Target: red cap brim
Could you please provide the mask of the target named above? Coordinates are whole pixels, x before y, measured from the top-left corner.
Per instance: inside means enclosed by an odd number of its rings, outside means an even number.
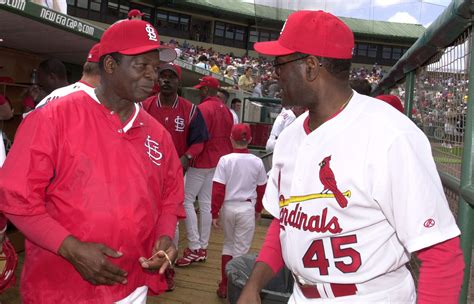
[[[145,53],[153,50],[157,50],[160,51],[160,61],[166,62],[170,62],[175,60],[177,56],[176,51],[173,49],[161,46],[151,45],[146,45],[148,46],[143,46],[135,48],[119,51],[120,54],[127,55],[136,55]]]
[[[197,85],[193,86],[193,88],[198,89],[199,89],[204,86],[200,84]]]
[[[281,56],[288,55],[296,52],[280,45],[279,41],[277,40],[278,41],[259,42],[255,43],[254,46],[255,51],[261,54],[271,56]]]

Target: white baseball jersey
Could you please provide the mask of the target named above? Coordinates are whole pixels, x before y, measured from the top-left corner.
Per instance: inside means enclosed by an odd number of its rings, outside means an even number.
[[[288,109],[282,108],[282,110],[275,120],[268,140],[267,139],[266,147],[266,151],[269,152],[273,151],[274,148],[277,140],[281,132],[287,127],[296,119],[296,115],[294,113],[291,109]]]
[[[91,95],[94,90],[94,88],[90,86],[90,85],[80,81],[79,81],[75,83],[55,90],[41,100],[35,108],[38,108],[43,106],[47,104],[47,103],[59,98],[81,90],[84,91],[90,95]]]
[[[242,202],[250,200],[255,204],[257,196],[256,189],[257,185],[263,185],[268,181],[262,160],[258,157],[250,153],[234,153],[236,152],[221,156],[212,180],[226,185],[226,189],[224,206],[226,202]]]
[[[354,92],[354,96],[343,111],[310,133],[308,125],[308,113],[303,114],[281,134],[274,151],[273,166],[263,202],[265,208],[280,221],[280,236],[283,258],[288,267],[302,284],[324,285],[329,283],[346,284],[356,284],[359,295],[385,290],[405,280],[409,274],[404,265],[409,261],[411,253],[457,236],[460,232],[448,206],[427,138],[409,119],[388,105],[377,100]],[[303,298],[295,299],[296,303],[305,302]],[[292,295],[302,296],[299,290]]]
[[[220,212],[220,221],[224,231],[224,238],[222,254],[238,257],[248,253],[253,239],[255,227],[255,204],[257,196],[256,187],[267,183],[267,177],[262,160],[258,157],[249,153],[241,153],[235,152],[221,157],[216,168],[213,180],[226,185],[226,190],[224,203]]]

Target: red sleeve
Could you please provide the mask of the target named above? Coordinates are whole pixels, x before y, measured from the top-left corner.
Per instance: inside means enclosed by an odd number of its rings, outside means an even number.
[[[0,231],[2,231],[6,228],[7,224],[7,219],[4,214],[0,213]]]
[[[464,263],[463,254],[461,250],[459,237],[457,237],[421,250],[416,253],[417,257],[421,262],[421,266],[419,270],[418,289],[418,303],[421,304],[435,303],[452,304],[458,303],[461,288],[463,279],[463,275]]]
[[[57,138],[56,133],[57,127],[54,122],[48,109],[45,108],[40,111],[34,111],[23,120],[16,134],[14,143],[3,166],[0,171],[0,211],[11,214],[22,215],[34,215],[46,213],[45,199],[46,195],[46,190],[55,174],[57,154]]]
[[[213,220],[218,218],[219,212],[224,202],[225,197],[226,185],[215,181],[213,181],[212,192],[212,196],[211,201],[212,203],[211,212]]]
[[[281,248],[280,237],[280,224],[278,219],[273,219],[273,220],[269,228],[263,245],[255,262],[263,262],[269,266],[273,271],[275,275],[284,265]]]
[[[262,185],[258,185],[256,189],[257,195],[257,199],[255,207],[255,211],[258,213],[261,213],[263,208],[262,199],[265,192],[266,186],[266,184]]]
[[[159,221],[159,225],[157,229],[157,238],[161,237],[162,236],[168,236],[173,240],[175,235],[175,231],[178,219],[176,215],[172,214],[168,214],[165,216],[160,217]]]
[[[30,216],[23,216],[7,214],[8,219],[32,242],[54,253],[57,253],[64,239],[71,234],[60,224],[47,213]]]
[[[168,155],[168,159],[162,163],[162,166],[167,166],[164,168],[164,175],[162,179],[163,183],[161,186],[162,196],[162,201],[158,203],[160,207],[159,211],[158,228],[158,236],[165,235],[170,235],[173,240],[177,218],[185,218],[184,203],[184,183],[182,167],[173,143],[171,137],[168,132],[163,132],[162,139],[162,147],[164,147],[164,155]]]
[[[204,143],[203,142],[199,142],[201,143],[192,144],[185,153],[186,154],[192,156],[193,158],[198,155],[202,152],[204,147]]]
[[[0,93],[0,105],[4,105],[3,104],[7,103],[7,99],[2,95]]]

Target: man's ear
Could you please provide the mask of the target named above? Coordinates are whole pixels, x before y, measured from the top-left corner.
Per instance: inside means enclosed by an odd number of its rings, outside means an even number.
[[[305,60],[306,61],[305,70],[305,75],[308,81],[314,81],[318,76],[320,72],[321,68],[320,62],[319,61],[316,57],[312,56],[308,56]]]
[[[105,56],[103,64],[104,70],[107,74],[112,74],[114,70],[118,67],[118,63],[117,62],[112,56],[108,55]]]

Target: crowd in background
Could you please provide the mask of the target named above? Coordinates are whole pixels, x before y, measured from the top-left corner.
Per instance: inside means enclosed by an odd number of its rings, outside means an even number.
[[[217,74],[220,74],[227,78],[232,80],[236,89],[240,89],[251,93],[255,97],[261,97],[280,98],[280,89],[277,75],[271,61],[263,57],[257,58],[249,56],[236,56],[232,52],[224,54],[212,49],[193,45],[186,41],[180,44],[177,40],[172,39],[167,44],[175,48],[178,54],[178,58],[188,63],[193,64]],[[354,67],[351,71],[350,79],[367,79],[373,88],[379,83],[386,71],[375,62],[371,67]]]

